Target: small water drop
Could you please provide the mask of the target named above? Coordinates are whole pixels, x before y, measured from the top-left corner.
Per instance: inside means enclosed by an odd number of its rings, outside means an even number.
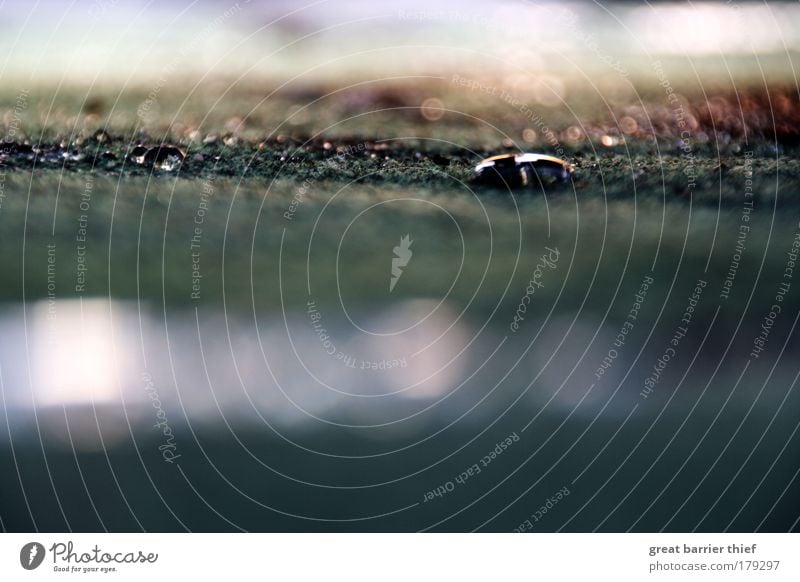
[[[152,166],[157,169],[165,171],[172,171],[178,168],[185,158],[185,153],[177,147],[165,145],[154,147],[149,149],[144,157],[144,163]]]
[[[572,175],[573,165],[561,159],[549,155],[532,153],[521,153],[519,154],[504,154],[488,158],[480,162],[475,169],[474,181],[484,184],[504,188],[512,188],[535,187],[542,185],[543,181],[552,182],[567,182]]]
[[[144,157],[148,150],[145,146],[137,145],[130,151],[129,156],[129,160],[135,163],[140,164],[144,164]]]

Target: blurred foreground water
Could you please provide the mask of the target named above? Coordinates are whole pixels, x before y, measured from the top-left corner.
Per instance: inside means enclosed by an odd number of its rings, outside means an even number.
[[[461,319],[451,304],[409,299],[371,313],[362,320],[366,335],[343,318],[298,311],[256,319],[208,308],[159,310],[149,305],[93,298],[8,306],[0,313],[3,414],[0,433],[4,479],[1,513],[6,529],[147,530],[415,530],[419,529],[652,530],[787,530],[798,516],[797,363],[784,349],[796,349],[796,339],[774,337],[773,356],[742,367],[748,356],[740,346],[725,354],[698,328],[685,338],[650,395],[640,394],[672,337],[659,330],[643,348],[618,349],[609,361],[619,329],[588,317],[560,314],[538,329],[535,345],[499,325]]]

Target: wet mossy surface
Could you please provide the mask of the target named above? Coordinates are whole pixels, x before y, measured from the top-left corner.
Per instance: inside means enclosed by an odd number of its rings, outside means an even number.
[[[56,144],[12,144],[0,158],[0,169],[24,174],[46,170],[70,173],[92,173],[120,178],[143,177],[190,180],[224,177],[265,182],[277,180],[312,181],[413,186],[428,188],[465,188],[488,194],[501,194],[506,188],[473,183],[474,167],[483,158],[512,148],[479,151],[407,146],[354,138],[343,140],[299,139],[229,145],[222,143],[179,145],[186,158],[171,171],[134,161],[136,147],[156,150],[175,141],[127,140],[122,137],[108,137],[102,144],[88,138],[66,148]],[[631,141],[626,147],[608,148],[587,146],[565,151],[564,159],[576,167],[570,183],[556,190],[577,190],[581,196],[611,199],[633,199],[720,204],[738,204],[747,164],[755,198],[766,202],[777,196],[777,205],[796,204],[800,198],[800,161],[791,148],[777,153],[773,144],[736,146],[735,152],[720,153],[707,146],[688,155],[677,148],[662,143],[659,148]],[[521,195],[536,193],[534,188],[514,189],[513,194]]]

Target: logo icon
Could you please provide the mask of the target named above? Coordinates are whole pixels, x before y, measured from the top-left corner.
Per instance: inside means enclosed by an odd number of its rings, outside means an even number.
[[[389,287],[389,291],[392,292],[403,272],[402,269],[407,266],[413,254],[410,248],[413,242],[410,238],[410,235],[407,234],[400,238],[400,244],[392,249],[395,256],[392,260],[391,275]]]
[[[20,562],[23,568],[27,570],[33,570],[40,566],[45,557],[45,549],[42,544],[35,542],[29,542],[23,546],[20,552]]]

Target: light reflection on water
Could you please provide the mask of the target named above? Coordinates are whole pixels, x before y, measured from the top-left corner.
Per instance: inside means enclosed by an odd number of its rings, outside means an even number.
[[[30,313],[31,397],[36,406],[43,408],[55,406],[105,405],[121,401],[120,392],[117,388],[117,378],[128,385],[133,372],[130,354],[135,350],[134,336],[129,333],[136,314],[130,306],[121,303],[115,305],[100,299],[58,302],[55,310],[48,302],[35,303]],[[115,338],[111,313],[117,319],[115,328],[121,331]],[[121,393],[135,394],[129,387]]]
[[[150,528],[172,531],[177,527],[155,501],[153,488],[179,516],[193,516],[195,528],[222,528],[181,477],[204,489],[214,505],[251,530],[313,529],[316,525],[240,507],[242,493],[292,515],[347,520],[411,508],[422,508],[379,527],[406,530],[425,528],[440,517],[421,502],[424,495],[479,461],[502,440],[514,434],[520,443],[492,464],[474,485],[528,488],[540,482],[546,492],[568,484],[585,500],[618,473],[621,461],[633,458],[622,483],[605,489],[596,513],[580,514],[574,528],[584,532],[615,512],[616,494],[634,491],[651,464],[665,459],[664,479],[680,479],[665,497],[677,507],[700,475],[711,492],[698,494],[695,503],[707,508],[730,483],[729,468],[753,466],[752,475],[770,475],[770,486],[781,488],[797,474],[791,451],[782,456],[797,421],[789,409],[773,423],[796,371],[787,363],[770,371],[771,390],[761,395],[759,382],[737,383],[738,369],[720,370],[709,393],[700,400],[711,364],[704,362],[676,387],[685,368],[675,361],[674,375],[642,406],[636,374],[646,374],[668,338],[659,333],[637,364],[635,350],[619,355],[604,382],[593,382],[593,373],[615,339],[617,330],[589,312],[527,318],[518,338],[498,321],[486,327],[460,318],[454,306],[416,299],[358,314],[361,327],[380,334],[425,321],[405,332],[388,336],[364,335],[331,308],[319,307],[330,344],[323,341],[305,311],[250,318],[242,314],[226,317],[222,309],[155,309],[125,302],[96,299],[56,302],[54,314],[46,302],[0,309],[0,385],[4,408],[0,424],[0,450],[35,499],[46,499],[55,493],[69,500],[63,520],[76,528],[99,529],[81,496],[120,508],[114,486],[126,495]],[[746,413],[763,438],[764,458],[758,458],[752,438],[734,439],[730,436]],[[466,493],[479,497],[481,490],[464,488],[442,500],[442,515],[460,516]],[[620,532],[642,517],[639,507],[612,517],[607,527]],[[508,500],[488,498],[482,520],[501,514]],[[2,509],[23,524],[22,502],[9,497]],[[59,530],[59,514],[43,510],[37,519]],[[447,526],[462,532],[476,527],[465,515]],[[697,512],[689,509],[675,529],[693,528]],[[510,530],[521,520],[516,509],[496,528]],[[760,501],[761,515],[772,511],[773,494]],[[374,370],[349,365],[350,358],[376,364]],[[214,488],[221,475],[238,490]],[[381,368],[380,363],[405,359],[407,365]],[[730,515],[708,523],[724,529]],[[760,377],[770,363],[750,367]],[[137,529],[137,523],[125,520],[119,528]],[[560,516],[562,525],[579,506]],[[535,349],[525,350],[532,337],[537,337]],[[783,459],[773,470],[762,465]],[[633,378],[620,384],[633,365]],[[652,530],[655,516],[641,527]]]
[[[628,372],[636,352],[621,354],[601,384],[589,390],[593,374],[614,338],[615,328],[594,323],[588,314],[555,316],[542,329],[534,348],[526,351],[528,339],[507,336],[502,325],[482,326],[462,320],[453,306],[417,299],[374,310],[359,320],[368,333],[356,330],[345,318],[319,307],[316,321],[305,311],[257,317],[227,316],[222,309],[181,309],[162,312],[130,302],[88,299],[56,301],[55,308],[46,301],[0,310],[0,360],[4,403],[10,424],[31,428],[77,448],[98,450],[157,426],[159,413],[170,427],[189,425],[216,430],[244,425],[266,431],[349,430],[371,439],[419,439],[456,424],[482,429],[511,410],[525,418],[545,416],[592,419],[601,411],[603,420],[620,422],[639,401],[635,381],[615,391]],[[672,406],[693,402],[698,392],[684,389]],[[717,410],[718,396],[712,391],[699,409]],[[399,334],[390,331],[411,327]]]
[[[131,302],[87,299],[34,303],[24,311],[21,305],[0,312],[0,357],[5,403],[11,422],[34,419],[61,440],[86,448],[102,447],[96,436],[100,426],[107,446],[128,433],[129,428],[150,423],[159,408],[176,424],[266,423],[284,427],[303,423],[358,427],[385,426],[401,422],[449,395],[464,377],[464,348],[471,337],[466,325],[454,320],[455,311],[423,300],[409,301],[377,312],[364,320],[371,330],[389,330],[420,319],[421,323],[406,332],[379,338],[356,331],[344,321],[326,317],[323,341],[307,313],[276,314],[256,321],[240,316],[225,317],[223,310],[184,309],[162,315]]]

